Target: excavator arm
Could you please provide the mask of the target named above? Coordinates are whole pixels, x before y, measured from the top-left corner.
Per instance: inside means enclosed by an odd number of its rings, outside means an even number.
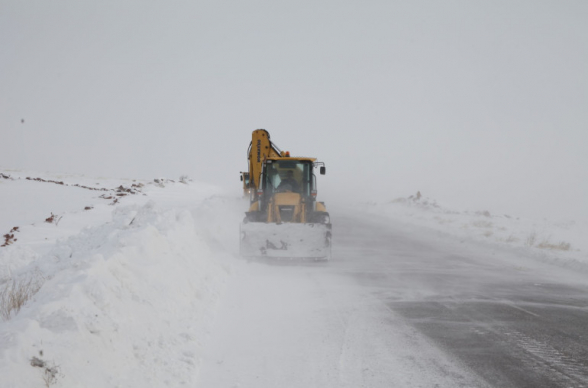
[[[252,132],[252,140],[249,146],[248,152],[249,168],[249,186],[253,189],[255,198],[253,199],[257,201],[257,193],[259,186],[262,169],[264,161],[269,157],[277,157],[281,156],[282,152],[275,144],[271,142],[269,133],[264,129],[258,129]]]

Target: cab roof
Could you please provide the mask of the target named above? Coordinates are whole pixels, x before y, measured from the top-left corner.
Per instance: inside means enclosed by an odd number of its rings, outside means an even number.
[[[284,160],[295,161],[302,161],[315,162],[316,160],[316,158],[304,157],[268,157],[267,160],[280,161]]]

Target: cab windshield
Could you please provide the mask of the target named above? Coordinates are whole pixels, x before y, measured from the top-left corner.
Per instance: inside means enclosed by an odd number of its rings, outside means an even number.
[[[308,161],[281,160],[275,161],[270,160],[266,162],[265,186],[264,188],[266,192],[294,192],[306,196],[310,195],[312,176],[312,163]]]

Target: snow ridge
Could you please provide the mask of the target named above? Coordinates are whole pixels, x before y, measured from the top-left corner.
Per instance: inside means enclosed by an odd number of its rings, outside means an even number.
[[[18,265],[12,260],[11,275],[16,278],[28,276],[32,273],[41,273],[45,281],[38,293],[11,319],[0,325],[0,387],[41,387],[45,385],[46,370],[31,366],[33,357],[57,368],[56,381],[63,387],[135,387],[193,385],[198,378],[199,352],[214,311],[227,271],[214,257],[206,240],[199,234],[190,210],[160,209],[153,201],[144,204],[114,207],[112,222],[84,229],[78,234],[58,242],[47,254],[39,255],[21,246],[5,247],[4,258],[20,259]]]

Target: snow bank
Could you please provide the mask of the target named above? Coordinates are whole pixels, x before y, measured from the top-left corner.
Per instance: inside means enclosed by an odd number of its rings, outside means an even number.
[[[469,241],[496,245],[532,256],[541,261],[583,271],[588,271],[588,241],[585,237],[588,233],[588,224],[579,221],[555,222],[546,219],[540,220],[535,220],[507,215],[496,215],[486,211],[460,211],[447,208],[439,204],[435,200],[422,196],[420,192],[415,195],[405,198],[399,198],[384,204],[368,203],[363,206],[367,212],[393,218],[407,223],[429,228],[439,232],[457,237],[463,242]]]
[[[34,243],[21,241],[0,249],[0,288],[4,288],[7,279],[36,281],[43,285],[16,315],[13,311],[9,320],[0,321],[0,387],[42,387],[57,382],[59,387],[136,387],[194,385],[198,378],[201,350],[229,269],[219,257],[223,249],[202,232],[209,221],[194,218],[205,203],[210,207],[210,201],[201,198],[212,191],[204,186],[177,184],[154,189],[145,196],[138,196],[124,204],[95,208],[91,211],[102,214],[89,226],[53,241],[49,249],[35,249]],[[23,239],[32,234],[42,235],[43,228],[61,229],[61,225],[42,224],[22,233]],[[82,225],[81,220],[91,213],[80,211],[76,217],[67,212],[71,224]],[[110,219],[103,223],[103,213],[109,214]],[[191,207],[175,205],[191,203]]]

